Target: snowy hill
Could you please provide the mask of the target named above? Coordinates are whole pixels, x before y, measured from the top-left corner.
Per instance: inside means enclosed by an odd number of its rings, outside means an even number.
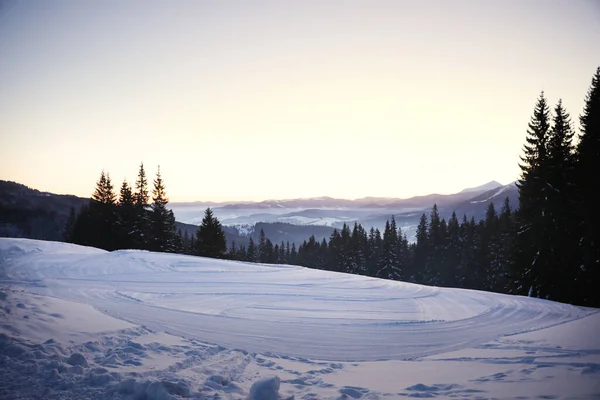
[[[0,398],[142,398],[149,399],[186,398],[342,398],[466,397],[505,398],[590,398],[600,395],[600,315],[597,310],[536,299],[474,291],[424,286],[283,265],[264,265],[131,250],[110,252],[68,244],[21,239],[0,239],[0,268],[7,278],[0,293],[0,378]]]
[[[487,183],[476,187],[464,189],[460,192],[463,193],[468,193],[466,192],[475,193],[479,193],[484,192],[498,188],[503,186],[503,185],[496,181],[491,181]]]

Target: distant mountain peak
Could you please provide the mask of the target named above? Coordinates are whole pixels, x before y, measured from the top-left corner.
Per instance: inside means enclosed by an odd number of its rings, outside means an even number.
[[[494,180],[479,186],[470,188],[463,189],[460,193],[481,192],[483,192],[495,189],[503,186],[505,186]]]

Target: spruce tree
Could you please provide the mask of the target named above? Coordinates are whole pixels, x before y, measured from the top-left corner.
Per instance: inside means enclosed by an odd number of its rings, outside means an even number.
[[[137,178],[135,185],[136,190],[134,194],[134,201],[136,208],[136,217],[135,230],[133,235],[136,247],[140,249],[147,249],[149,244],[149,221],[148,212],[149,204],[148,185],[143,163],[141,163],[139,169]]]
[[[125,179],[121,185],[119,199],[117,206],[117,226],[118,232],[117,237],[118,239],[117,248],[122,249],[130,249],[135,248],[136,243],[134,235],[136,224],[136,212],[132,190]]]
[[[439,285],[441,272],[443,270],[444,260],[444,243],[445,233],[442,227],[442,222],[438,210],[437,204],[434,204],[431,212],[428,232],[429,256],[426,265],[425,274],[427,277],[426,284],[435,285]]]
[[[510,284],[511,278],[511,273],[515,270],[512,266],[513,256],[514,252],[515,230],[514,214],[511,208],[509,197],[506,197],[498,218],[498,223],[500,239],[500,243],[499,262],[501,266],[501,269],[497,284],[498,290],[503,293],[510,293],[511,288]]]
[[[600,214],[597,210],[598,198],[597,194],[598,184],[598,171],[600,171],[600,67],[598,67],[586,96],[584,110],[580,117],[580,130],[579,141],[576,151],[576,181],[579,194],[577,207],[579,224],[580,254],[581,258],[580,267],[582,284],[586,287],[582,291],[581,304],[600,307],[600,292],[596,286],[600,280]]]
[[[425,214],[422,213],[416,233],[416,242],[414,248],[414,253],[411,274],[407,277],[411,282],[420,283],[422,284],[428,281],[430,277],[427,274],[429,267],[430,250],[428,222]]]
[[[201,224],[199,227],[197,235],[197,248],[196,255],[215,258],[223,258],[224,255],[227,249],[225,234],[222,228],[221,224],[215,216],[210,208],[207,208]]]
[[[550,299],[565,302],[573,302],[579,291],[577,285],[579,281],[579,269],[580,261],[577,256],[577,225],[576,200],[577,194],[575,184],[575,160],[574,147],[572,141],[574,134],[572,129],[569,115],[560,100],[554,110],[553,122],[548,143],[548,168],[547,221],[548,233],[547,237],[550,254],[549,264],[546,273],[547,281],[546,292],[541,294]]]
[[[160,252],[173,252],[175,249],[175,241],[176,231],[175,220],[171,210],[167,209],[168,200],[166,193],[165,186],[161,174],[159,165],[154,182],[152,202],[150,207],[149,222],[149,234],[147,238],[148,246],[150,250]]]
[[[441,273],[440,278],[444,285],[450,287],[456,287],[458,282],[457,277],[459,269],[460,271],[461,254],[460,225],[455,212],[453,212],[451,217],[448,222],[448,226],[446,238],[445,254],[446,264],[444,269]]]
[[[371,227],[368,237],[367,256],[367,275],[369,276],[376,277],[379,270],[379,264],[381,260],[382,254],[382,240],[381,235],[379,230]]]
[[[519,191],[519,208],[516,215],[518,227],[514,262],[515,292],[519,294],[531,294],[535,296],[544,296],[546,292],[548,266],[551,256],[548,245],[549,241],[549,222],[546,217],[548,212],[548,193],[550,189],[547,184],[549,176],[547,150],[550,131],[550,113],[543,91],[536,103],[533,115],[528,126],[524,155],[520,159],[521,177],[517,183]]]
[[[399,280],[401,272],[399,269],[398,246],[398,234],[395,219],[392,217],[392,223],[388,220],[385,225],[383,236],[383,243],[382,256],[376,276],[384,279]]]
[[[261,227],[259,234],[257,250],[258,252],[258,261],[262,263],[264,263],[268,262],[267,245],[267,239],[264,231]]]
[[[481,289],[488,291],[498,291],[500,279],[503,273],[503,269],[501,255],[499,221],[493,202],[490,202],[488,206],[480,237],[479,258],[478,263],[481,268]]]
[[[251,262],[257,262],[258,258],[258,252],[256,248],[254,240],[250,236],[246,254],[246,259],[244,260]]]
[[[362,226],[356,222],[355,223],[352,232],[351,238],[352,258],[352,265],[353,273],[363,275],[367,275],[367,260],[366,255],[367,251],[367,241],[368,241],[366,232]]]
[[[89,240],[87,244],[96,247],[108,250],[114,250],[116,242],[116,210],[114,189],[109,174],[102,171],[91,200],[88,211],[91,225],[89,232]]]

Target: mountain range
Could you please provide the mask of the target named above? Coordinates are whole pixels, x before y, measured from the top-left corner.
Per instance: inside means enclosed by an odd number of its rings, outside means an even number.
[[[433,194],[402,199],[379,197],[366,197],[353,200],[324,197],[262,201],[258,202],[174,202],[169,204],[176,216],[178,228],[189,234],[195,233],[206,208],[210,206],[223,225],[228,242],[235,241],[239,244],[244,244],[250,236],[257,240],[261,228],[274,243],[287,242],[299,244],[312,234],[319,240],[329,237],[335,228],[340,228],[345,224],[361,223],[366,229],[373,227],[382,230],[392,215],[411,241],[420,217],[424,213],[429,214],[433,205],[437,204],[440,215],[448,220],[454,210],[461,219],[463,215],[477,219],[483,218],[488,205],[492,202],[498,211],[507,196],[514,208],[518,203],[518,190],[514,183],[505,185],[492,181],[480,186],[466,189],[454,194]],[[90,199],[69,195],[60,195],[39,191],[18,183],[0,180],[0,236],[21,237],[51,240],[62,240],[62,232],[71,208],[78,209]]]

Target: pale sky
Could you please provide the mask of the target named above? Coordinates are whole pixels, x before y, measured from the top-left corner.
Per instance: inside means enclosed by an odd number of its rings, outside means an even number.
[[[540,91],[544,90],[552,108],[561,97],[577,128],[584,98],[600,59],[600,2],[591,0],[537,1],[380,0],[298,1],[24,1],[0,0],[0,179],[16,181],[41,190],[89,197],[103,168],[118,189],[124,177],[133,184],[141,161],[152,178],[159,164],[171,201],[214,200],[254,200],[325,196],[355,198],[370,196],[404,197],[432,193],[451,193],[493,180],[506,184],[519,178],[518,163],[532,110]]]

